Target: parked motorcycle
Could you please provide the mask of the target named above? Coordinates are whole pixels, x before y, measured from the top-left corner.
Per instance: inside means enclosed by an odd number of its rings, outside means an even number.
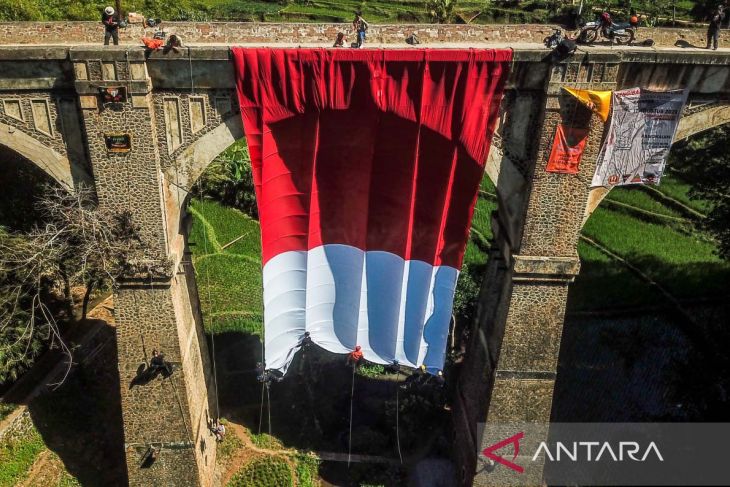
[[[577,37],[577,42],[588,44],[595,42],[599,36],[622,45],[628,45],[634,40],[638,24],[638,17],[632,16],[630,22],[618,23],[614,23],[609,13],[605,12],[600,15],[596,21],[583,24]]]

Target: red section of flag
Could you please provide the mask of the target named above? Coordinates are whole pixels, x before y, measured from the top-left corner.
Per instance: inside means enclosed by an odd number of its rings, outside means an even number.
[[[325,243],[350,245],[365,250],[387,251],[408,259],[422,260],[430,264],[460,267],[478,188],[496,120],[511,56],[510,50],[356,50],[233,48],[238,94],[253,167],[262,231],[264,262],[285,251],[313,249]]]
[[[566,127],[559,123],[554,138],[551,153],[546,167],[546,171],[551,172],[573,174],[577,174],[579,170],[579,164],[585,147],[588,130],[583,128],[578,128]]]

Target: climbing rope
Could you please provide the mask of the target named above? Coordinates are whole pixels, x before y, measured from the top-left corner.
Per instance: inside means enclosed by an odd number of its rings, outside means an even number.
[[[259,418],[258,433],[260,436],[262,427],[263,413],[265,388],[265,384],[266,383],[262,382],[261,389],[261,394],[260,411]]]
[[[191,53],[191,49],[188,45],[187,49],[188,53],[189,68],[189,72],[191,89],[191,94],[195,94],[194,80],[193,73],[192,58]]]
[[[353,411],[354,393],[355,375],[357,364],[355,361],[352,366],[352,378],[350,408],[349,431],[348,461],[348,468],[351,462],[352,438],[352,433]]]
[[[217,371],[217,366],[215,346],[215,333],[212,329],[211,334],[211,351],[213,370],[215,394],[216,412],[216,422],[220,420],[219,396],[218,392]],[[211,295],[210,276],[209,267],[205,266],[206,289],[207,307],[210,313],[212,300]],[[207,225],[201,221],[201,225],[203,230],[204,255],[209,255],[208,242]],[[198,198],[202,205],[203,201],[201,184],[198,184]],[[212,323],[212,316],[211,318],[211,325]]]
[[[401,465],[403,462],[400,443],[399,424],[399,413],[400,415],[399,406],[400,374],[400,369],[397,370],[396,393],[396,429],[397,449]]]
[[[185,416],[183,407],[176,387],[174,383],[171,379],[171,375],[167,379],[171,385],[178,404],[180,413],[185,429],[187,438],[189,442],[193,443],[191,434],[189,426],[188,428],[187,420]],[[162,382],[163,386],[165,382],[165,378],[163,378]]]
[[[270,389],[270,388],[267,384],[266,389],[267,396],[268,414],[268,428],[269,440],[271,439],[272,435],[271,411]]]

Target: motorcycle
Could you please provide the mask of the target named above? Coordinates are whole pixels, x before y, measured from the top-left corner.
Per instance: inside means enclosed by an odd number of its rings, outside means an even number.
[[[589,44],[594,42],[598,39],[599,34],[604,38],[621,45],[628,45],[634,40],[638,24],[638,17],[632,16],[630,22],[618,23],[614,23],[611,18],[610,14],[604,12],[596,21],[586,23],[582,26],[576,40],[580,43]]]

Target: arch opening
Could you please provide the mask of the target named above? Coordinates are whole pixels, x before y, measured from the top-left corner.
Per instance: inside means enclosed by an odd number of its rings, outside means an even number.
[[[67,189],[72,190],[79,184],[85,184],[91,186],[93,182],[86,169],[71,161],[65,156],[46,146],[28,134],[14,127],[0,123],[0,144],[19,154],[34,164]]]

